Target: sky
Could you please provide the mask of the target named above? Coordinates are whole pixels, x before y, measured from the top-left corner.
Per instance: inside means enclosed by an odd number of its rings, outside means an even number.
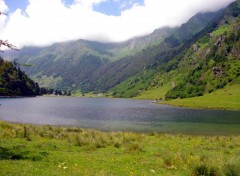
[[[0,39],[6,40],[20,48],[24,46],[46,46],[58,42],[82,39],[103,42],[118,42],[125,41],[134,37],[146,35],[161,27],[174,27],[179,26],[184,23],[197,13],[213,12],[225,7],[236,0],[0,0],[0,11],[7,12],[7,16],[0,16]]]

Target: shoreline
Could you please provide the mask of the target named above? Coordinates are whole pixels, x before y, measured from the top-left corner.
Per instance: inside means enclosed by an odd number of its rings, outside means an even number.
[[[212,107],[208,106],[210,107],[202,106],[190,106],[182,104],[178,105],[175,104],[170,102],[170,103],[167,101],[161,101],[163,102],[159,102],[155,104],[166,105],[167,105],[175,107],[184,108],[196,109],[209,110],[215,110],[230,111],[240,111],[240,108],[232,108],[216,107]]]
[[[33,96],[0,96],[0,98],[34,98],[39,96],[40,95],[37,95]]]
[[[224,126],[224,124],[220,125],[214,125],[210,122],[200,122],[196,124],[193,122],[176,122],[170,123],[166,122],[162,122],[161,125],[163,125],[163,129],[159,128],[160,129],[145,130],[141,130],[133,128],[134,129],[126,129],[122,128],[118,129],[112,128],[108,129],[93,127],[81,126],[73,125],[65,124],[67,125],[62,124],[32,123],[16,121],[9,121],[5,119],[0,119],[0,124],[6,124],[16,126],[27,126],[37,128],[45,128],[45,127],[49,128],[72,129],[77,129],[94,131],[102,133],[130,133],[147,135],[151,134],[166,135],[179,136],[179,135],[196,137],[201,136],[211,137],[218,136],[240,136],[240,130],[239,125],[235,124],[228,124]],[[164,129],[164,126],[168,126],[171,124],[171,128],[167,129],[168,130]],[[232,125],[229,128],[228,125]],[[204,128],[206,130],[200,130]]]
[[[0,127],[3,123],[4,125],[17,126],[25,127],[38,128],[47,128],[66,129],[64,130],[72,129],[76,129],[86,131],[93,131],[106,134],[116,133],[120,133],[122,134],[127,133],[131,134],[144,135],[163,135],[178,136],[182,136],[201,137],[214,137],[219,136],[226,137],[235,136],[239,136],[240,138],[240,133],[230,133],[232,134],[222,133],[215,134],[207,133],[209,134],[201,133],[187,133],[176,131],[177,132],[163,131],[154,131],[156,130],[150,131],[144,131],[124,130],[106,130],[94,128],[90,128],[77,126],[71,125],[63,125],[43,124],[37,124],[29,123],[13,122],[5,120],[1,120],[0,118]]]
[[[60,98],[99,98],[118,99],[125,99],[143,101],[152,101],[152,103],[160,105],[167,105],[175,107],[184,108],[210,110],[217,110],[236,111],[240,111],[240,107],[227,107],[212,105],[206,106],[208,105],[201,105],[205,103],[203,102],[198,102],[197,106],[194,101],[194,99],[190,105],[188,101],[186,104],[186,99],[178,99],[167,101],[162,101],[164,100],[158,101],[157,101],[153,99],[143,99],[135,97],[131,98],[124,98],[116,97],[116,98],[109,96],[99,96],[95,95],[89,96],[66,96],[48,95],[41,95],[39,96],[0,96],[0,100],[2,98],[34,98],[41,97]],[[193,97],[196,98],[200,98],[198,97]]]

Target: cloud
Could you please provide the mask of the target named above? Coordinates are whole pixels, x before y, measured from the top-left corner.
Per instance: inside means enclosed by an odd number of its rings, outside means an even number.
[[[127,0],[119,2],[120,3],[120,7],[118,7],[122,10],[126,9],[133,6],[133,5],[137,6],[135,5],[139,5],[137,0]]]
[[[92,8],[94,4],[98,4],[102,2],[106,2],[108,0],[75,0],[75,4],[77,4],[81,6],[86,7],[90,9],[92,9]]]
[[[8,8],[3,0],[0,0],[0,11],[7,11],[8,9]]]
[[[6,5],[4,1],[0,0],[0,10],[1,12],[5,12],[8,11],[8,7]],[[0,19],[0,29],[3,29],[4,28],[4,24],[6,20],[6,16],[2,15]]]
[[[155,29],[165,26],[178,26],[185,22],[196,13],[201,12],[215,11],[226,6],[235,0],[150,0],[145,0],[143,6],[136,3],[129,9],[122,10],[121,15],[119,16],[109,16],[93,10],[93,6],[110,0],[77,0],[71,5],[66,6],[63,0],[30,0],[25,12],[19,9],[9,15],[7,19],[2,17],[0,22],[1,28],[0,33],[1,39],[7,39],[19,47],[28,45],[41,46],[49,45],[56,42],[80,39],[95,40],[105,42],[114,42],[123,41],[135,36],[139,36],[151,33]],[[0,0],[0,9],[7,10],[7,8],[3,0]]]

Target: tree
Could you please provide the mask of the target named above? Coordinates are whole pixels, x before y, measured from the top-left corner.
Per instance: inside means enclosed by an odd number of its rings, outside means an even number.
[[[13,50],[18,50],[16,46],[13,45],[6,40],[4,41],[0,39],[0,47],[3,45]]]
[[[11,62],[9,61],[4,61],[2,57],[0,55],[0,96],[28,96],[39,95],[40,91],[40,89],[37,83],[36,83],[32,80],[20,69],[19,65],[16,61],[16,60]],[[18,50],[16,46],[13,45],[6,40],[5,41],[1,39],[0,40],[0,48],[3,46],[13,50]],[[5,13],[0,11],[0,15],[6,15]]]

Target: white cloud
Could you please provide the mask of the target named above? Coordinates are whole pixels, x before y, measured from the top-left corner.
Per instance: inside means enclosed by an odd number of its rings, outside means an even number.
[[[94,4],[98,4],[102,2],[106,2],[108,0],[75,0],[75,4],[77,4],[81,6],[86,7],[90,9],[92,9],[92,7]]]
[[[5,3],[4,1],[0,0],[0,10],[1,12],[5,12],[9,9],[8,8]],[[0,15],[0,29],[3,29],[4,28],[4,24],[6,20],[6,16],[2,15],[1,17]]]
[[[76,0],[72,5],[68,6],[61,0],[29,0],[29,4],[26,11],[17,10],[13,13],[9,15],[8,19],[1,17],[0,26],[1,27],[0,34],[0,39],[7,39],[19,47],[26,45],[34,45],[41,46],[68,40],[85,39],[103,41],[123,41],[135,36],[138,36],[150,33],[157,28],[165,26],[174,26],[179,25],[187,21],[192,16],[199,12],[215,11],[226,6],[235,0],[150,0],[145,0],[142,6],[136,4],[130,9],[125,10],[121,12],[121,16],[109,16],[93,11],[93,5],[103,2],[108,0]],[[3,0],[0,0],[0,9],[8,10]]]
[[[8,10],[8,8],[3,0],[0,0],[0,11],[4,12]]]

